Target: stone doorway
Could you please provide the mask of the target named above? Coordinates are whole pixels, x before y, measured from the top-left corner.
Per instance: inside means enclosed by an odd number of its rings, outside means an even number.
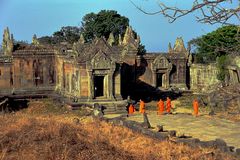
[[[152,63],[152,76],[152,86],[157,88],[161,88],[168,89],[169,87],[169,76],[170,72],[172,69],[172,64],[168,62],[167,58],[162,55],[158,55]]]
[[[162,87],[163,85],[163,73],[157,73],[156,78],[156,87]]]
[[[94,79],[94,97],[97,98],[105,96],[104,95],[104,76],[95,76]]]

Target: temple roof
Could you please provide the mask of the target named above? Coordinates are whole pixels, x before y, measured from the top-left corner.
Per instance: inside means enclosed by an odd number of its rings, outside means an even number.
[[[80,44],[78,44],[76,43],[73,50],[74,50],[73,53],[74,51],[77,55],[77,58],[78,62],[85,62],[90,60],[100,51],[107,55],[110,58],[117,58],[119,57],[122,50],[122,47],[114,45],[112,46],[103,38],[96,38],[92,43]]]

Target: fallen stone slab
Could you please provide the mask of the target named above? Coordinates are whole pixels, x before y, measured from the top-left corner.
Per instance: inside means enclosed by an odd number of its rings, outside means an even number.
[[[171,130],[169,131],[168,132],[169,136],[172,137],[176,137],[176,131],[175,130]]]
[[[157,132],[163,132],[164,130],[163,131],[163,126],[161,125],[157,125],[156,128],[157,128]]]

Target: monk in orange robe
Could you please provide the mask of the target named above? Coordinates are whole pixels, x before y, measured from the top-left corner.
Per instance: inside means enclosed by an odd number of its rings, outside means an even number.
[[[193,115],[198,116],[199,106],[198,100],[196,99],[194,99],[193,103],[193,107],[194,111]]]
[[[134,104],[130,104],[128,113],[131,114],[133,114],[135,111],[135,109],[133,105]]]
[[[171,111],[171,99],[168,97],[167,96],[166,107],[167,113],[170,113]]]
[[[145,105],[144,100],[143,102],[140,98],[140,107],[139,112],[141,113],[145,113]]]
[[[158,103],[158,110],[157,114],[163,114],[164,110],[164,102],[161,98]]]

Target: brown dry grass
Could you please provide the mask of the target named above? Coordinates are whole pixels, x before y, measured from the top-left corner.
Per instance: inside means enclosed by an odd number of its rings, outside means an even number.
[[[80,118],[81,120],[79,124],[75,124],[72,119],[76,117],[76,114],[63,112],[61,115],[60,112],[54,113],[45,112],[46,103],[38,102],[31,104],[29,109],[13,114],[0,116],[0,159],[19,159],[30,160],[61,159],[95,159],[99,160],[104,159],[109,159],[113,160],[118,159],[145,159],[150,160],[154,159],[173,160],[205,159],[214,160],[220,160],[222,159],[231,160],[235,158],[213,149],[194,148],[181,144],[177,144],[167,141],[161,141],[147,137],[139,133],[135,133],[128,129],[120,126],[116,126],[112,124],[95,120],[89,117]],[[36,110],[31,110],[37,106],[38,111],[36,114]]]

